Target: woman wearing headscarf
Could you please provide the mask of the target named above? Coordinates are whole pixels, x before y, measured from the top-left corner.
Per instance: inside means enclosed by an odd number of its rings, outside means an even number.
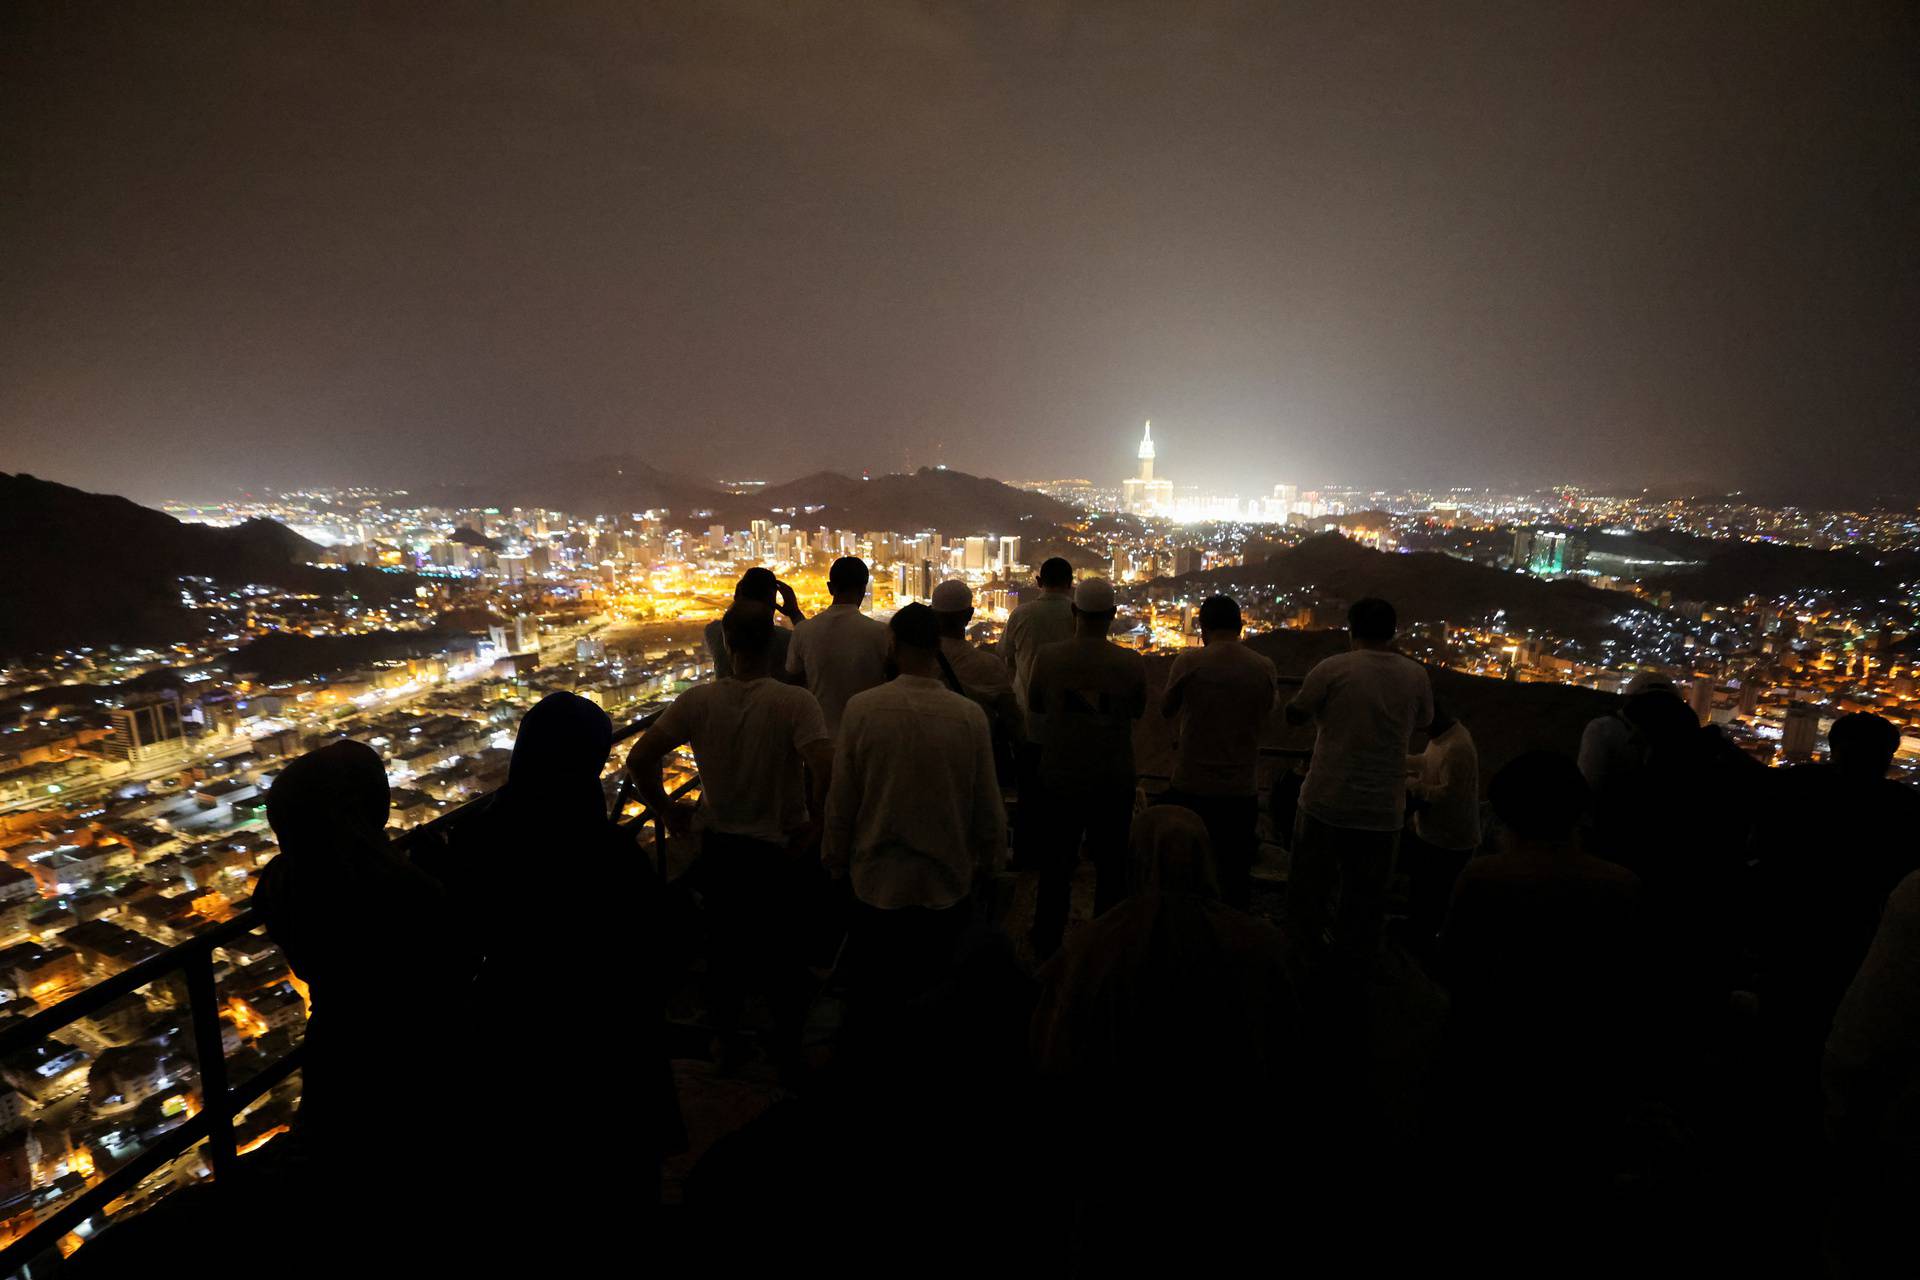
[[[1050,1079],[1071,1123],[1060,1141],[1087,1162],[1074,1181],[1082,1190],[1076,1241],[1080,1270],[1091,1273],[1110,1263],[1130,1269],[1163,1247],[1170,1261],[1191,1257],[1192,1237],[1182,1229],[1155,1239],[1140,1224],[1181,1222],[1175,1203],[1223,1226],[1274,1170],[1268,1142],[1295,1063],[1298,1011],[1277,930],[1221,902],[1207,830],[1198,815],[1180,806],[1158,804],[1135,818],[1130,838],[1129,897],[1086,925],[1039,975],[1042,991],[1033,1022],[1032,1046],[1039,1071]]]
[[[580,1073],[586,1080],[636,1080],[648,1100],[632,1111],[634,1131],[619,1135],[600,1125],[592,1146],[607,1157],[600,1165],[590,1151],[581,1191],[629,1201],[634,1151],[663,1157],[683,1140],[665,1040],[664,909],[662,890],[650,866],[610,816],[602,775],[614,738],[611,720],[598,705],[573,693],[557,692],[544,697],[520,722],[505,786],[456,822],[442,872],[474,925],[483,955],[476,992],[482,1016],[496,1023],[533,1012],[585,1054]],[[579,1141],[574,1131],[546,1132],[531,1118],[504,1141],[523,1144],[532,1168]],[[563,887],[570,905],[561,936],[528,911],[528,889],[533,883]]]
[[[474,925],[483,955],[478,991],[485,1014],[497,1018],[524,1009],[579,1013],[624,985],[633,957],[622,958],[608,931],[619,928],[642,861],[613,823],[601,777],[613,740],[612,722],[598,705],[574,693],[550,693],[524,715],[518,728],[506,785],[457,817],[439,869]],[[557,948],[553,932],[530,917],[528,889],[535,884],[566,888],[574,905],[564,946]]]
[[[428,1150],[440,1149],[463,1118],[440,1106],[461,1062],[472,964],[440,885],[401,856],[386,839],[389,787],[379,755],[362,743],[344,740],[309,752],[285,768],[268,791],[267,815],[280,849],[260,875],[253,902],[294,972],[307,985],[310,1005],[298,1127],[317,1159],[350,1162],[380,1157],[396,1143]]]

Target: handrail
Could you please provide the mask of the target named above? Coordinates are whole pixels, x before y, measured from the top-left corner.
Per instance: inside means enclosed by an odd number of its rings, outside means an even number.
[[[291,1075],[304,1061],[305,1044],[297,1045],[236,1087],[228,1084],[212,970],[212,950],[265,925],[257,909],[247,908],[163,951],[0,1030],[0,1058],[34,1046],[50,1034],[178,970],[186,979],[201,1096],[201,1111],[150,1143],[140,1154],[68,1200],[0,1252],[0,1277],[12,1276],[55,1245],[65,1235],[156,1170],[206,1139],[215,1180],[234,1175],[240,1166],[232,1125],[236,1115]],[[665,874],[669,835],[663,816],[649,807],[626,823],[619,820],[631,793],[624,777],[617,793],[611,818],[638,839],[650,821],[654,826],[656,871]],[[441,835],[486,796],[479,796],[394,838],[401,849]],[[663,713],[658,709],[623,726],[612,737],[616,744],[642,733]],[[1312,754],[1305,749],[1265,747],[1261,756],[1302,759]],[[679,800],[700,787],[697,774],[669,792],[669,800]],[[1163,780],[1161,775],[1141,774],[1141,781]]]
[[[238,1114],[292,1074],[304,1062],[305,1044],[296,1045],[235,1088],[228,1083],[212,967],[212,950],[265,925],[257,909],[248,908],[123,971],[92,984],[0,1030],[0,1058],[29,1049],[62,1028],[135,991],[177,971],[185,976],[202,1110],[152,1141],[135,1157],[63,1203],[0,1252],[0,1277],[11,1277],[53,1247],[68,1233],[169,1161],[182,1156],[198,1142],[207,1141],[215,1181],[234,1175],[240,1166],[232,1123]],[[395,837],[394,844],[404,849],[441,834],[484,796],[469,801]],[[638,831],[648,820],[656,820],[656,859],[665,867],[666,825],[646,810],[624,827]],[[618,743],[645,731],[662,713],[657,709],[616,730],[612,741]],[[676,788],[671,798],[678,799],[697,786],[697,777]]]

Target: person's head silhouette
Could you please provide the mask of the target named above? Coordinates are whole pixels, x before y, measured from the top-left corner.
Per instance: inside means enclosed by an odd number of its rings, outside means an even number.
[[[1351,646],[1356,649],[1380,649],[1391,645],[1397,631],[1397,614],[1392,604],[1381,598],[1367,597],[1354,602],[1348,612],[1348,624]]]
[[[774,632],[773,612],[769,603],[756,601],[737,601],[722,617],[722,633],[728,651],[733,657],[736,672],[763,667],[770,656]]]
[[[1222,640],[1237,639],[1243,630],[1243,621],[1241,611],[1236,600],[1226,595],[1216,595],[1206,599],[1199,608],[1197,619],[1204,643],[1212,643]]]
[[[1586,781],[1573,760],[1555,752],[1539,750],[1525,752],[1501,768],[1490,783],[1489,796],[1496,817],[1511,840],[1535,846],[1558,846],[1567,844],[1586,810],[1590,798]]]
[[[1133,896],[1150,893],[1181,894],[1217,899],[1219,894],[1213,851],[1205,824],[1193,810],[1175,804],[1155,804],[1133,819],[1129,840],[1128,889]]]
[[[1696,735],[1700,727],[1698,718],[1683,698],[1669,686],[1652,688],[1628,697],[1622,712],[1638,741],[1650,750],[1663,751],[1683,746]]]
[[[344,844],[384,844],[391,791],[380,755],[362,742],[341,740],[305,753],[282,770],[267,793],[267,820],[283,853],[334,853]]]
[[[542,815],[553,820],[572,819],[606,820],[609,811],[600,779],[613,743],[612,723],[604,710],[584,697],[565,691],[547,695],[523,716],[516,736],[502,799],[522,813]]]
[[[734,591],[734,602],[760,603],[772,608],[777,599],[778,581],[772,571],[762,566],[756,566],[746,570],[739,579]]]
[[[1041,564],[1036,575],[1037,584],[1044,590],[1055,591],[1065,591],[1073,586],[1073,570],[1071,564],[1063,557],[1050,557]]]
[[[890,639],[890,660],[900,675],[930,677],[937,677],[939,673],[940,633],[939,624],[933,610],[924,604],[916,602],[907,605],[894,614],[889,623]]]
[[[869,569],[864,561],[856,557],[841,557],[834,562],[829,571],[828,582],[829,593],[835,604],[851,604],[858,606],[864,599],[870,579]]]
[[[1837,718],[1830,730],[1828,740],[1831,761],[1835,768],[1850,776],[1865,779],[1885,779],[1901,741],[1899,731],[1889,720],[1871,713],[1859,712]]]

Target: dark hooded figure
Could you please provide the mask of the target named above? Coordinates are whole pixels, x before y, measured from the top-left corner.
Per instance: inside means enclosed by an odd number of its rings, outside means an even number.
[[[310,993],[300,1128],[319,1158],[364,1159],[397,1141],[433,1149],[445,1139],[440,1117],[456,1121],[434,1103],[447,1097],[448,1073],[458,1068],[459,1034],[468,1016],[472,955],[461,942],[442,886],[395,851],[385,834],[390,792],[380,756],[360,742],[340,741],[307,753],[285,768],[268,792],[266,813],[281,850],[262,872],[253,900],[271,936]]]
[[[457,821],[444,861],[444,874],[476,930],[484,956],[476,991],[482,1017],[498,1026],[531,1013],[587,1051],[587,1060],[577,1064],[586,1078],[633,1078],[647,1100],[629,1111],[634,1130],[618,1137],[604,1130],[598,1148],[625,1161],[641,1149],[657,1157],[677,1148],[681,1135],[665,1041],[662,889],[643,855],[612,821],[601,778],[615,735],[603,709],[576,694],[558,691],[542,699],[520,722],[506,785]],[[531,1124],[501,1141],[530,1144],[529,1157],[540,1162],[575,1140],[570,1132],[543,1132]],[[565,922],[539,920],[528,909],[530,889],[558,884],[571,903]],[[631,1166],[616,1178],[611,1168],[589,1176],[630,1203]],[[590,1032],[611,1021],[631,1027],[638,1044]]]
[[[581,900],[612,893],[637,859],[616,853],[616,833],[600,778],[613,742],[612,722],[600,707],[576,694],[561,692],[547,695],[521,719],[505,786],[456,818],[442,874],[474,922],[483,954],[479,987],[485,1015],[510,1017],[517,1008],[554,1007],[555,1001],[581,1000],[604,970],[568,962],[564,979],[554,975],[555,947],[551,932],[530,919],[527,909],[529,881],[562,881],[581,890]],[[594,910],[577,916],[590,950],[598,946]]]
[[[1129,897],[1083,927],[1040,973],[1041,995],[1032,1023],[1032,1053],[1066,1121],[1058,1147],[1080,1162],[1063,1180],[1080,1190],[1075,1235],[1081,1273],[1177,1266],[1193,1247],[1191,1235],[1173,1223],[1257,1221],[1256,1205],[1279,1192],[1277,1163],[1262,1155],[1279,1147],[1280,1106],[1291,1097],[1299,1047],[1299,1013],[1279,934],[1272,927],[1222,903],[1208,831],[1197,813],[1163,803],[1135,817],[1130,836]]]

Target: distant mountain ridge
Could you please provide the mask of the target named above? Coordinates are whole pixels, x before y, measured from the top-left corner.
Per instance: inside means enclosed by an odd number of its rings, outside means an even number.
[[[1216,569],[1153,582],[1147,590],[1162,593],[1175,586],[1249,593],[1314,590],[1349,600],[1373,595],[1392,601],[1403,623],[1441,620],[1464,623],[1504,609],[1509,624],[1591,643],[1620,634],[1615,619],[1628,609],[1649,607],[1635,597],[1570,581],[1550,581],[1491,568],[1437,553],[1382,553],[1332,532],[1313,536],[1258,563]]]
[[[177,578],[191,574],[234,586],[251,582],[303,589],[340,591],[342,576],[308,564],[322,549],[277,522],[258,519],[227,528],[187,524],[121,497],[91,493],[29,475],[0,473],[0,612],[0,654],[21,655],[80,645],[161,644],[206,632],[210,617],[182,606]]]
[[[931,528],[953,536],[993,533],[1016,534],[1026,525],[1037,533],[1075,520],[1077,509],[1046,495],[954,470],[926,467],[911,473],[887,474],[864,481],[826,471],[755,494],[752,505],[764,515],[769,509],[819,507],[807,520],[836,527],[909,533]]]
[[[770,519],[803,527],[819,526],[907,533],[933,527],[948,535],[1041,533],[1078,518],[1076,509],[1048,496],[961,471],[932,467],[865,479],[825,470],[740,495],[701,480],[664,471],[632,455],[612,455],[579,460],[543,460],[512,477],[481,483],[411,490],[414,497],[438,505],[506,505],[566,511],[578,515],[619,514],[666,508],[678,523],[720,523],[736,529],[755,519]]]

